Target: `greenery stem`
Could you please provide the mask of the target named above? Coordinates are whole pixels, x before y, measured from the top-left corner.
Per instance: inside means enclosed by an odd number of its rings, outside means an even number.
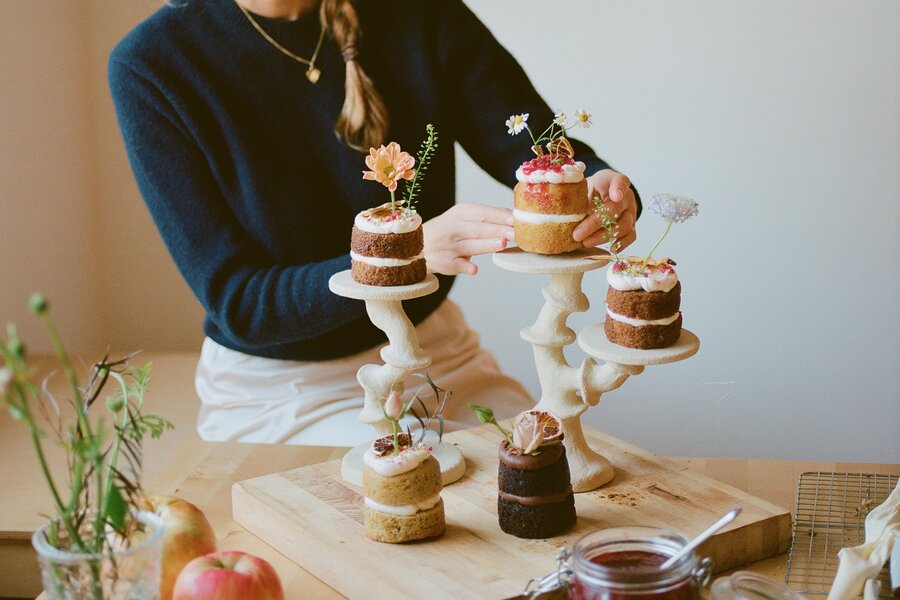
[[[398,425],[398,421],[392,419],[390,420],[391,424],[393,433],[393,439],[394,451],[395,455],[399,455],[400,451],[399,449],[398,438],[399,430]]]
[[[391,208],[392,214],[395,210],[395,193],[394,191],[390,191],[391,199]]]
[[[666,227],[661,236],[657,240],[651,248],[644,260],[642,264],[641,273],[643,273],[654,251],[667,235],[672,225],[673,221],[667,218],[666,223],[667,221]]]

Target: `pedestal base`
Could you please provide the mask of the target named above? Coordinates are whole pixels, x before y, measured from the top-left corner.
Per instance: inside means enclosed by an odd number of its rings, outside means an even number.
[[[460,451],[455,445],[447,442],[439,442],[435,432],[430,431],[425,434],[425,444],[432,446],[432,455],[440,463],[443,486],[447,486],[457,481],[465,474],[466,466],[465,460]],[[371,446],[371,442],[354,447],[341,460],[341,477],[347,482],[358,487],[362,487],[363,455]]]

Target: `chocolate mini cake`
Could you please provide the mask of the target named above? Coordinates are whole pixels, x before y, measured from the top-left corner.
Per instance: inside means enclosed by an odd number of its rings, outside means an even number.
[[[546,538],[560,534],[575,523],[576,517],[573,491],[570,482],[570,475],[564,447],[561,442],[542,448],[540,454],[534,455],[512,451],[505,440],[500,447],[500,460],[498,476],[498,516],[501,529],[505,532],[521,538]]]
[[[583,245],[572,238],[572,233],[579,222],[591,212],[592,208],[584,175],[585,165],[564,154],[550,154],[539,156],[522,164],[516,173],[518,182],[514,189],[514,224],[516,243],[523,250],[543,254],[560,254],[578,249]]]
[[[390,203],[362,212],[356,216],[351,236],[351,272],[353,280],[362,284],[380,286],[392,286],[409,285],[422,281],[426,276],[426,265],[423,252],[422,218],[414,211],[401,208],[392,209]]]
[[[604,326],[607,337],[610,341],[626,347],[643,349],[664,348],[672,345],[681,337],[682,317],[680,310],[680,300],[681,286],[674,269],[675,262],[669,259],[652,260],[643,268],[643,259],[630,257],[624,260],[614,262],[607,272],[608,289],[606,317]]]
[[[409,434],[399,434],[400,453],[395,455],[392,436],[386,436],[375,441],[364,457],[363,485],[364,499],[364,522],[366,536],[376,541],[391,543],[400,543],[438,536],[445,530],[444,504],[439,494],[442,488],[440,466],[427,447],[423,445],[412,447]]]

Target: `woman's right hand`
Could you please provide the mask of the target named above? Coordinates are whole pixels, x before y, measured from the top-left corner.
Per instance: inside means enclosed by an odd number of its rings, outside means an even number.
[[[512,212],[507,209],[469,203],[462,203],[455,205],[440,215],[423,224],[424,242],[424,251],[428,272],[448,275],[466,274],[475,275],[479,268],[469,259],[473,256],[500,251],[506,248],[508,242],[514,239]]]

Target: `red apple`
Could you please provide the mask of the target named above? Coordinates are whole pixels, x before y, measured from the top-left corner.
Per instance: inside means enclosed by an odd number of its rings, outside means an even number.
[[[186,564],[198,557],[214,552],[216,548],[216,537],[211,525],[201,510],[194,505],[182,499],[172,496],[151,496],[146,499],[144,508],[157,514],[161,519],[165,527],[162,542],[162,574],[158,599],[163,600],[171,600],[176,579]]]
[[[273,567],[263,559],[239,551],[222,551],[194,559],[184,567],[176,582],[172,600],[283,600],[284,596],[280,581]]]

